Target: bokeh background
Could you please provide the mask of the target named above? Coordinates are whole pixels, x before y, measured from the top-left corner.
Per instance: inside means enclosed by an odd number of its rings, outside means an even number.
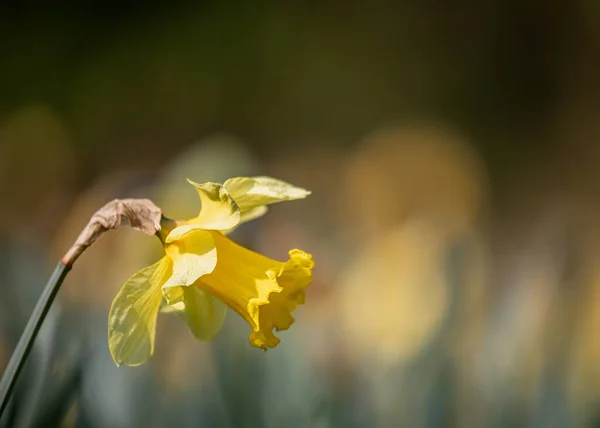
[[[48,275],[94,211],[114,197],[150,197],[172,218],[189,218],[200,208],[194,191],[183,179],[222,181],[231,176],[272,175],[313,191],[309,199],[273,206],[268,215],[235,231],[234,239],[275,259],[296,246],[312,253],[317,263],[306,303],[295,312],[296,322],[276,349],[264,353],[247,344],[248,326],[232,312],[213,343],[197,343],[178,318],[160,316],[155,356],[141,368],[116,368],[108,353],[106,328],[109,305],[123,281],[160,254],[159,241],[123,228],[102,238],[75,264],[42,331],[3,423],[7,427],[513,427],[600,427],[600,153],[600,6],[593,0],[546,2],[531,0],[475,1],[271,2],[236,4],[226,2],[100,3],[61,0],[57,2],[0,1],[0,369],[5,366]]]

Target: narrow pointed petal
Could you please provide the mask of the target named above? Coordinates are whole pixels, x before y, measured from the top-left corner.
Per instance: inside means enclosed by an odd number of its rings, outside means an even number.
[[[172,287],[164,289],[164,294],[167,301],[173,311],[184,320],[197,340],[205,342],[212,340],[222,327],[226,315],[227,305],[207,292],[197,287]]]
[[[113,359],[117,365],[137,366],[143,363],[152,355],[154,348],[156,321],[162,298],[161,286],[171,274],[171,261],[165,257],[158,262],[139,271],[127,280],[115,298],[110,309],[108,331],[109,348]]]
[[[236,226],[240,220],[240,209],[225,187],[219,184],[209,182],[201,184],[188,180],[196,189],[199,195],[201,202],[201,209],[199,215],[186,223],[191,224],[207,230],[225,230]],[[171,241],[176,238],[168,237]],[[177,228],[170,233],[174,234]]]
[[[163,288],[182,286],[188,286],[192,284],[202,276],[213,272],[217,263],[217,252],[212,233],[205,230],[194,230],[185,235],[185,238],[166,245],[165,248],[167,255],[173,263],[172,274],[164,284]]]
[[[273,329],[278,331],[288,329],[294,320],[291,314],[298,304],[304,304],[304,290],[312,280],[312,269],[314,265],[311,255],[299,250],[290,250],[290,260],[283,262],[276,261],[242,247],[217,232],[212,232],[219,256],[219,261],[214,272],[199,279],[195,285],[209,292],[224,302],[244,318],[250,325],[253,331],[250,337],[250,342],[253,346],[265,349],[277,346],[279,340],[273,333]]]
[[[238,205],[241,212],[246,212],[258,207],[280,202],[306,198],[311,192],[305,189],[297,187],[283,181],[268,177],[237,177],[226,180],[224,186],[228,191]]]

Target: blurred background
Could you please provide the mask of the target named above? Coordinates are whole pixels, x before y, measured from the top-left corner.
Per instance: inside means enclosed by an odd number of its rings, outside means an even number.
[[[232,312],[213,343],[197,343],[181,321],[168,314],[159,316],[155,356],[143,367],[117,368],[109,356],[106,331],[109,305],[125,279],[160,256],[159,241],[124,228],[104,236],[77,263],[65,283],[39,337],[2,425],[9,427],[494,427],[600,427],[600,88],[600,7],[594,0],[477,2],[404,1],[232,4],[225,2],[99,3],[64,1],[0,1],[0,372],[6,364],[50,272],[95,210],[115,197],[150,197],[172,218],[191,218],[200,206],[186,179],[221,182],[232,176],[270,175],[314,191],[308,199],[273,206],[268,216],[239,228],[232,237],[248,247],[280,260],[295,246],[312,253],[317,264],[305,305],[296,309],[294,327],[280,334],[282,344],[266,354],[248,345],[249,326]]]

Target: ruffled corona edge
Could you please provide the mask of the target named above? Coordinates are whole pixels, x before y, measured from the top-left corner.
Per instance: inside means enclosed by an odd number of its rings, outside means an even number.
[[[252,346],[259,347],[264,349],[276,347],[281,340],[273,334],[273,330],[280,331],[288,329],[295,321],[291,314],[297,306],[305,303],[305,289],[312,281],[312,269],[314,265],[311,255],[295,248],[289,252],[290,258],[280,269],[271,269],[266,272],[267,277],[266,281],[271,282],[270,287],[265,284],[261,284],[259,296],[250,300],[248,304],[248,313],[254,322],[253,331],[250,335],[249,339]]]

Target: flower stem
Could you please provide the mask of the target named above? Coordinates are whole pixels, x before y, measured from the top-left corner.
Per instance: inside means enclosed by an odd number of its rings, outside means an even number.
[[[96,211],[71,247],[56,267],[36,305],[30,317],[23,333],[0,381],[0,419],[7,406],[18,376],[24,365],[33,345],[35,339],[55,297],[64,279],[74,263],[87,248],[108,230],[119,228],[123,217],[127,217],[130,227],[152,236],[161,230],[161,224],[162,210],[151,201],[146,199],[115,199]]]
[[[19,374],[24,365],[33,345],[35,339],[55,297],[63,281],[71,267],[59,262],[56,267],[36,305],[30,317],[23,333],[0,381],[0,419],[7,405]]]

